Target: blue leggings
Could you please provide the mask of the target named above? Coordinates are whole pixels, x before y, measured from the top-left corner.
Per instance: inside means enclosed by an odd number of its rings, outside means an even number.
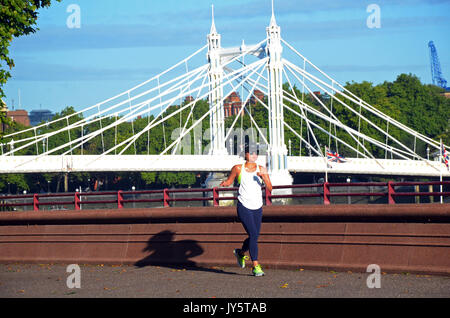
[[[242,253],[249,251],[251,260],[256,262],[258,259],[258,247],[257,243],[260,231],[261,224],[262,220],[262,207],[256,210],[247,209],[238,199],[237,208],[237,213],[240,220],[244,228],[248,235],[248,237],[243,243],[241,250]]]

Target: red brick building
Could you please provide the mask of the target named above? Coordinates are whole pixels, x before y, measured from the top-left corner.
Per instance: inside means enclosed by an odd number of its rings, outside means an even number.
[[[194,98],[191,96],[186,96],[184,100],[185,105],[186,104],[190,103],[194,101]]]
[[[259,90],[254,90],[253,93],[253,95],[251,96],[249,101],[250,105],[254,106],[255,105],[259,102],[261,101],[264,102],[264,98],[265,96],[263,92]]]
[[[18,123],[28,127],[30,126],[30,122],[28,114],[29,113],[25,110],[16,110],[14,111],[7,111],[6,113],[7,117]]]
[[[237,115],[239,112],[242,106],[242,102],[240,96],[235,92],[234,92],[228,96],[224,101],[224,117],[226,118],[230,116]]]

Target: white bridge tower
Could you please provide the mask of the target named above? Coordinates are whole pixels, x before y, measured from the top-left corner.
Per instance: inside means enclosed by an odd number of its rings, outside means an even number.
[[[272,4],[272,15],[269,27],[267,27],[267,55],[269,59],[267,66],[269,90],[268,102],[269,110],[269,141],[267,157],[267,163],[270,176],[273,185],[292,185],[293,179],[288,170],[287,163],[287,155],[288,153],[284,138],[284,127],[283,98],[283,65],[281,56],[283,49],[281,43],[281,28],[277,25],[273,9],[273,1]]]
[[[221,35],[217,33],[214,20],[214,7],[212,7],[212,23],[210,33],[208,36],[208,51],[207,55],[209,64],[209,82],[210,86],[209,101],[211,111],[210,118],[210,141],[211,143],[210,154],[215,155],[226,155],[227,151],[225,145],[225,129],[223,99],[223,84],[222,86],[223,71],[220,52],[221,50]]]

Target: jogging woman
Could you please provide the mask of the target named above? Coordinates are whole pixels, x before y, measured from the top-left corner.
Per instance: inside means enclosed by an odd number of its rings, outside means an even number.
[[[258,157],[257,151],[247,146],[245,150],[245,163],[241,165],[234,165],[228,179],[220,184],[221,187],[229,187],[237,177],[239,184],[237,208],[237,213],[239,218],[243,225],[248,237],[243,243],[241,249],[235,249],[233,252],[237,259],[238,264],[241,268],[245,268],[245,260],[249,258],[245,254],[248,250],[253,264],[252,270],[253,276],[263,276],[264,274],[258,261],[258,246],[257,242],[260,230],[262,219],[262,206],[263,206],[261,186],[265,183],[267,191],[272,192],[272,185],[266,168],[262,166],[257,165],[256,161]]]

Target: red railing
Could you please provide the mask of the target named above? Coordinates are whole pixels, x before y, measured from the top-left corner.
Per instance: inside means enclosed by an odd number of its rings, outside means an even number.
[[[238,191],[238,187],[232,187],[224,188],[217,187],[213,188],[177,189],[146,190],[136,191],[113,191],[99,192],[40,194],[8,195],[0,197],[0,209],[19,207],[32,206],[35,211],[39,210],[43,206],[56,206],[73,205],[75,210],[80,210],[82,206],[93,204],[114,204],[118,209],[122,209],[126,203],[141,203],[160,202],[165,207],[170,207],[170,202],[189,201],[212,201],[213,206],[220,206],[220,201],[231,200],[237,200],[237,196],[220,196],[220,193]],[[323,204],[327,205],[331,204],[331,197],[356,197],[360,196],[381,197],[387,197],[388,204],[396,204],[396,197],[420,197],[424,196],[433,197],[445,197],[450,196],[450,192],[440,191],[416,192],[398,192],[395,187],[404,186],[450,186],[450,181],[436,182],[390,182],[333,183],[324,183],[278,186],[274,186],[273,189],[283,189],[316,188],[315,193],[279,194],[275,195],[263,189],[264,200],[266,205],[272,205],[272,200],[276,199],[291,198],[308,198],[315,197],[323,199]],[[331,189],[341,187],[380,187],[385,187],[387,191],[381,192],[332,192]],[[174,198],[170,195],[176,193],[203,193],[203,197]],[[141,194],[153,194],[160,195],[160,198],[141,199],[134,198]],[[109,196],[107,195],[116,197],[114,199],[106,200],[86,200],[86,198],[98,196]],[[41,201],[45,198],[68,198],[67,200],[59,201]],[[132,195],[134,199],[124,199],[124,195]],[[212,193],[212,196],[205,196],[204,193]],[[23,199],[23,202],[16,201]],[[7,202],[12,200],[17,202]]]

